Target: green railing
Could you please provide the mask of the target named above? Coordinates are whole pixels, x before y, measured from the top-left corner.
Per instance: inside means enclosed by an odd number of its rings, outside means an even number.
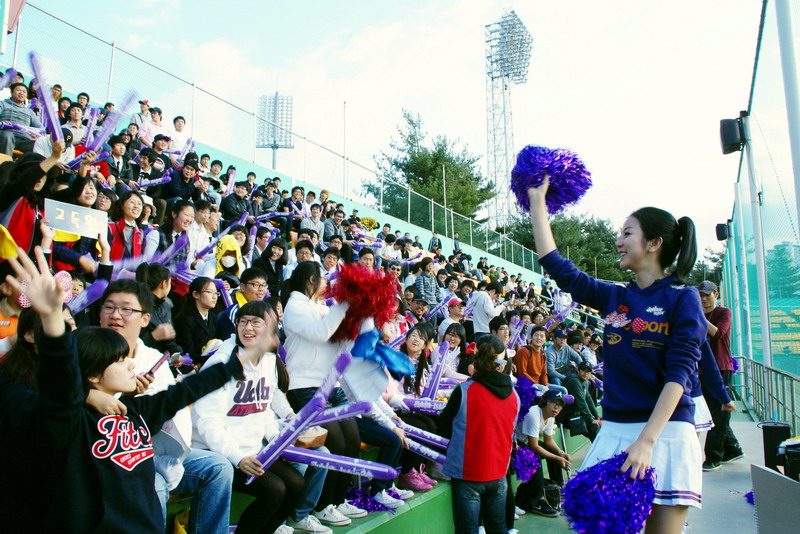
[[[800,377],[792,374],[743,357],[737,357],[741,370],[734,375],[733,387],[739,397],[752,412],[762,421],[787,421],[792,427],[792,435],[796,434],[800,428]]]

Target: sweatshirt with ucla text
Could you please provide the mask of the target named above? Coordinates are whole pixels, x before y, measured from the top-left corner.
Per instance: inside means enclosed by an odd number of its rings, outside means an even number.
[[[705,341],[707,326],[697,290],[681,283],[672,275],[654,282],[650,287],[640,288],[634,280],[626,285],[601,282],[584,273],[554,251],[539,259],[540,263],[564,291],[570,292],[574,300],[598,310],[605,321],[603,350],[604,360],[604,381],[603,418],[609,421],[627,423],[647,421],[665,384],[675,381],[685,389],[670,420],[694,423],[694,404],[691,398],[691,377],[696,371],[700,356],[700,345]]]

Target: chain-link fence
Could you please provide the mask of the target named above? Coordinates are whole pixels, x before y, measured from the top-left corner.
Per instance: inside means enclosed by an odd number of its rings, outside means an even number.
[[[775,7],[774,2],[765,2],[765,15],[752,89],[749,121],[752,153],[743,153],[733,215],[729,225],[732,234],[728,239],[723,275],[724,304],[734,311],[733,350],[764,363],[762,340],[768,336],[773,366],[800,376],[800,237],[798,230],[796,194],[782,72]],[[761,240],[765,264],[767,307],[761,310],[758,290],[765,286],[759,283],[756,249],[758,245],[757,219],[760,215],[762,229]],[[752,158],[755,182],[751,190],[748,156]],[[794,3],[794,19],[800,22],[800,7]]]
[[[65,95],[75,97],[78,91],[88,92],[93,105],[101,106],[106,102],[121,102],[132,88],[137,88],[139,97],[157,103],[165,112],[165,122],[178,113],[186,118],[188,133],[198,144],[198,151],[202,149],[226,164],[236,164],[239,174],[252,169],[259,176],[282,176],[283,187],[298,184],[330,189],[332,197],[347,203],[348,207],[357,201],[360,213],[414,225],[424,244],[434,231],[442,238],[452,238],[457,231],[460,242],[471,255],[487,252],[496,256],[493,262],[511,272],[538,269],[535,253],[482,224],[457,214],[399,184],[378,176],[372,169],[351,160],[344,154],[293,132],[295,150],[280,151],[278,158],[303,171],[290,177],[277,172],[271,166],[256,163],[259,158],[269,157],[268,150],[256,150],[256,125],[261,119],[256,113],[228,101],[167,70],[168,57],[140,58],[97,36],[63,20],[28,2],[15,32],[8,37],[7,52],[0,60],[6,67],[13,66],[29,78],[27,53],[34,51],[39,55],[50,82],[62,84]],[[368,199],[358,186],[364,182],[379,184],[380,194]],[[444,252],[449,254],[451,247],[445,245]]]

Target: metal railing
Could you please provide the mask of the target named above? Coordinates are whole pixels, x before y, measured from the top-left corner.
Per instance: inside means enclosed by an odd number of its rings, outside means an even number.
[[[793,433],[797,433],[800,428],[800,377],[743,357],[736,357],[740,364],[740,371],[734,375],[733,387],[746,406],[762,421],[787,421],[792,427]]]
[[[393,180],[377,173],[373,166],[361,164],[343,153],[259,116],[254,101],[252,109],[233,103],[231,98],[219,96],[176,74],[173,69],[141,58],[119,47],[115,41],[107,40],[62,19],[31,3],[27,3],[16,30],[8,39],[8,49],[0,62],[26,72],[27,52],[36,50],[51,75],[49,82],[63,85],[66,95],[70,90],[85,91],[94,96],[91,104],[102,106],[105,101],[121,101],[130,87],[140,87],[149,92],[141,97],[156,101],[169,115],[181,115],[186,118],[188,134],[196,141],[213,148],[215,157],[230,156],[233,164],[239,161],[257,164],[256,135],[259,124],[267,123],[291,134],[296,140],[297,156],[302,155],[302,170],[289,177],[293,185],[298,182],[329,186],[335,169],[343,173],[342,197],[353,203],[353,197],[363,206],[448,238],[458,231],[461,244],[468,245],[529,271],[540,271],[537,255],[533,251],[493,230],[488,225],[463,216]],[[350,174],[365,176],[372,183],[379,182],[379,193],[374,199],[358,198],[347,184]],[[260,164],[265,173],[275,170]]]

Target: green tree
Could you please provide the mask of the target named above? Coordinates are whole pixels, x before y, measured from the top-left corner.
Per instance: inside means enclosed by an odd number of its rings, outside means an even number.
[[[797,263],[794,258],[793,250],[795,246],[788,242],[782,242],[771,249],[767,251],[766,258],[767,282],[770,298],[782,299],[794,297],[800,295],[800,274]]]
[[[704,280],[709,280],[719,284],[722,278],[722,271],[724,256],[724,251],[716,251],[710,246],[705,249],[705,253],[703,259],[698,260],[685,281],[689,285],[695,286]]]
[[[444,228],[444,210],[432,214],[428,198],[444,206],[443,181],[443,165],[446,177],[447,208],[466,217],[474,218],[484,203],[493,197],[494,183],[484,180],[477,166],[480,157],[470,154],[466,147],[458,149],[455,142],[443,135],[437,136],[428,147],[421,117],[403,109],[404,123],[398,127],[399,140],[390,140],[390,153],[384,152],[375,158],[380,174],[400,185],[395,185],[385,180],[381,196],[381,184],[366,179],[362,186],[365,193],[376,199],[376,208],[382,202],[384,211],[399,218],[406,219],[409,209],[409,197],[403,184],[419,195],[411,194],[411,222],[420,226],[439,231]]]
[[[578,268],[599,279],[615,281],[631,280],[631,273],[622,271],[619,267],[619,259],[615,244],[617,233],[609,220],[583,215],[568,215],[561,213],[551,218],[550,222],[554,237],[561,254],[573,261]],[[524,246],[536,250],[530,220],[526,217],[515,219],[508,227],[509,236]]]

